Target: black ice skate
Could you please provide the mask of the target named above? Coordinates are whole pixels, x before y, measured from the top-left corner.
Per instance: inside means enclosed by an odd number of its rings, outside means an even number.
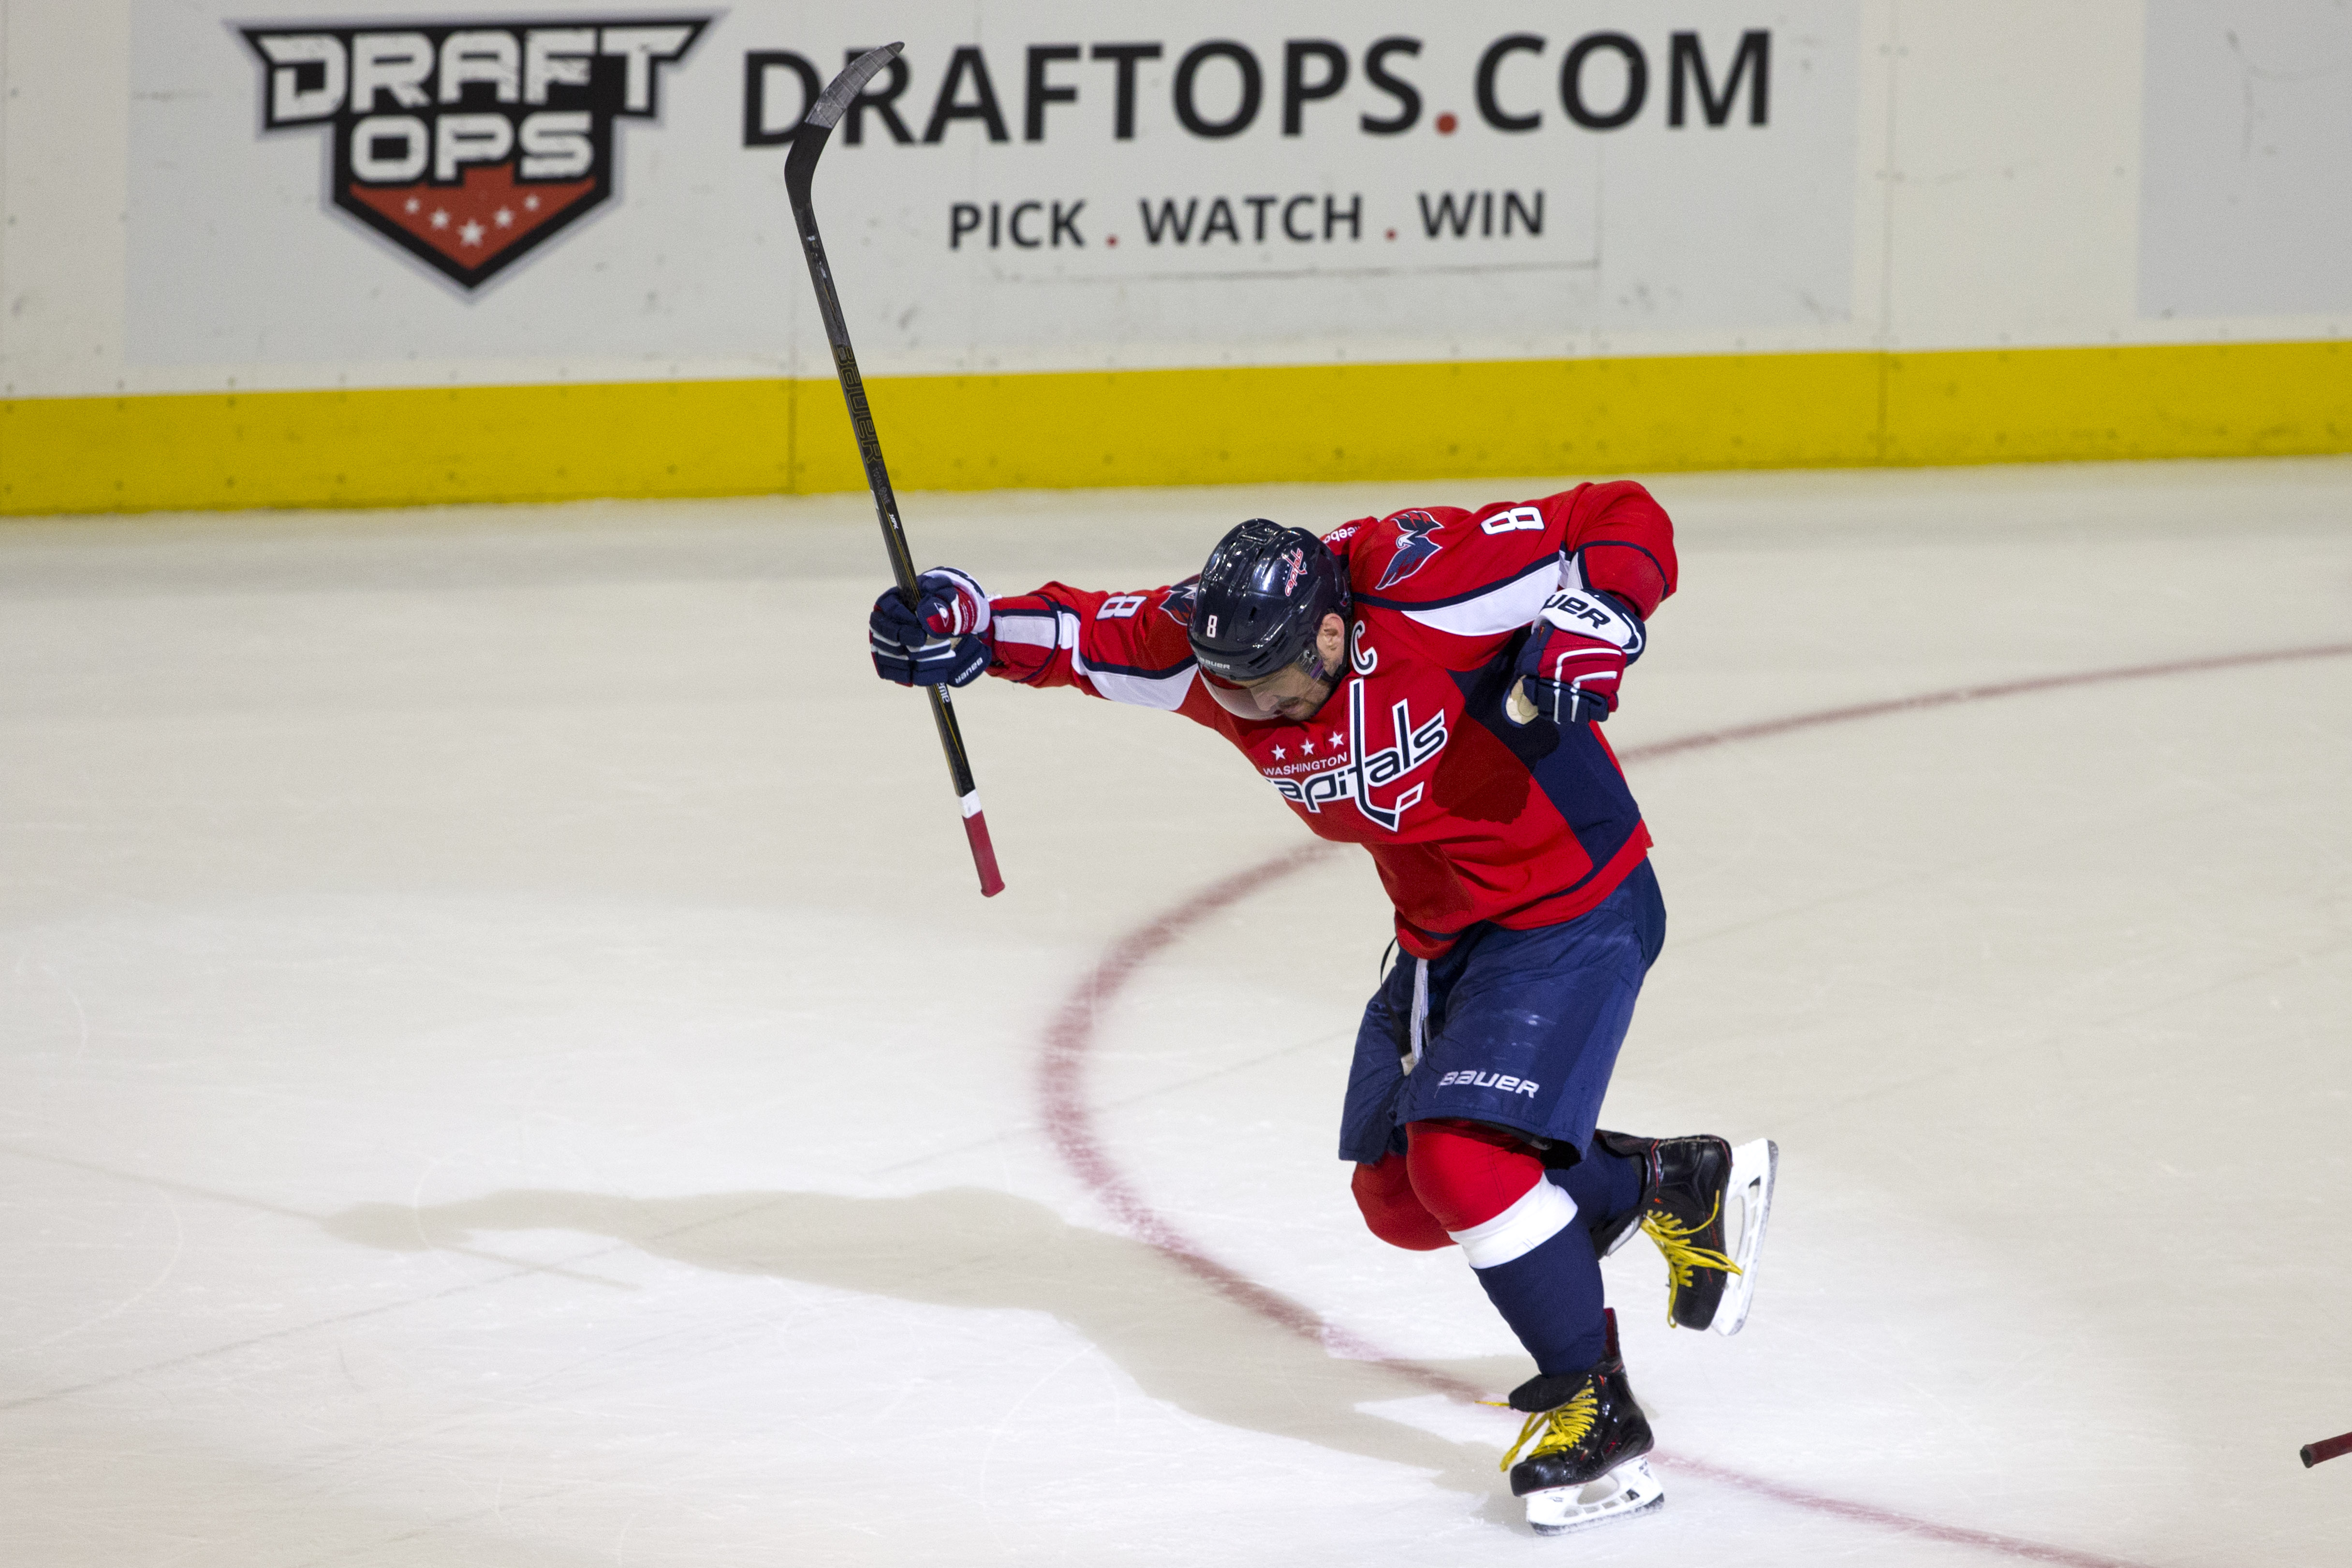
[[[1595,1245],[1605,1256],[1628,1240],[1636,1225],[1654,1240],[1668,1262],[1670,1322],[1686,1328],[1735,1334],[1744,1323],[1752,1299],[1755,1264],[1763,1239],[1777,1172],[1777,1145],[1761,1139],[1734,1148],[1721,1138],[1706,1135],[1650,1140],[1602,1130],[1594,1140],[1609,1153],[1643,1161],[1643,1195],[1637,1208],[1594,1233]],[[1736,1245],[1727,1240],[1734,1205],[1738,1214]]]
[[[1664,1492],[1643,1457],[1654,1447],[1651,1427],[1632,1395],[1619,1352],[1613,1313],[1609,1313],[1604,1359],[1581,1374],[1540,1375],[1515,1389],[1507,1404],[1528,1416],[1518,1439],[1503,1460],[1514,1494],[1525,1500],[1529,1526],[1538,1534],[1559,1534],[1661,1507]]]

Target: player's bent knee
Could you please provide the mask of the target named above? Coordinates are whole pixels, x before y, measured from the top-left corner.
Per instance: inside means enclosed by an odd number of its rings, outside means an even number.
[[[1506,1129],[1464,1120],[1417,1121],[1408,1125],[1409,1152],[1404,1164],[1414,1194],[1422,1207],[1449,1233],[1470,1229],[1496,1218],[1545,1179],[1542,1159],[1528,1143]]]
[[[1413,1194],[1405,1156],[1392,1154],[1376,1165],[1357,1165],[1350,1186],[1368,1227],[1375,1236],[1393,1246],[1412,1250],[1433,1250],[1454,1245],[1444,1228]]]

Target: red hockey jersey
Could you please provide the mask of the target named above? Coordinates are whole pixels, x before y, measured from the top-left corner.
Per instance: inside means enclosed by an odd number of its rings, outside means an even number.
[[[995,675],[1035,685],[1074,685],[1101,698],[1177,712],[1221,733],[1240,749],[1317,836],[1367,846],[1395,908],[1400,944],[1414,956],[1437,957],[1465,928],[1484,921],[1521,929],[1567,921],[1598,904],[1644,856],[1651,841],[1614,757],[1598,726],[1515,725],[1504,712],[1522,635],[1575,555],[1588,584],[1620,596],[1646,619],[1675,587],[1676,567],[1668,517],[1637,483],[1589,484],[1533,502],[1412,509],[1345,524],[1323,537],[1345,562],[1353,599],[1349,672],[1313,721],[1243,720],[1220,706],[1199,684],[1187,634],[1194,582],[1113,594],[1049,583],[1029,594],[992,600]]]

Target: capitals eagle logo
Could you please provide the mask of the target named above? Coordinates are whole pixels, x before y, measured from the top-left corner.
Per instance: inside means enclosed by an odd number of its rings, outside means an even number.
[[[1197,598],[1199,579],[1196,574],[1170,588],[1162,600],[1161,610],[1172,620],[1188,627]]]
[[[1399,530],[1400,540],[1386,571],[1375,587],[1375,591],[1384,590],[1414,574],[1444,548],[1432,537],[1444,526],[1425,510],[1413,509],[1399,513],[1390,519]]]

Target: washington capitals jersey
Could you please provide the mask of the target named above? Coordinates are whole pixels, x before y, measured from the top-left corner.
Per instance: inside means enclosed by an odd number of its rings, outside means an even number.
[[[1677,570],[1668,517],[1639,484],[1592,484],[1532,502],[1411,509],[1346,524],[1323,537],[1344,561],[1353,598],[1347,671],[1313,720],[1243,720],[1220,706],[1201,685],[1187,636],[1193,582],[1115,594],[1049,583],[1030,594],[992,600],[993,675],[1036,685],[1074,685],[1102,698],[1179,713],[1225,736],[1318,837],[1367,847],[1393,904],[1401,945],[1415,956],[1436,957],[1467,927],[1485,921],[1519,929],[1568,921],[1598,904],[1646,854],[1651,841],[1614,756],[1597,725],[1516,724],[1506,713],[1518,646],[1573,556],[1589,585],[1617,595],[1646,619],[1675,587]]]

